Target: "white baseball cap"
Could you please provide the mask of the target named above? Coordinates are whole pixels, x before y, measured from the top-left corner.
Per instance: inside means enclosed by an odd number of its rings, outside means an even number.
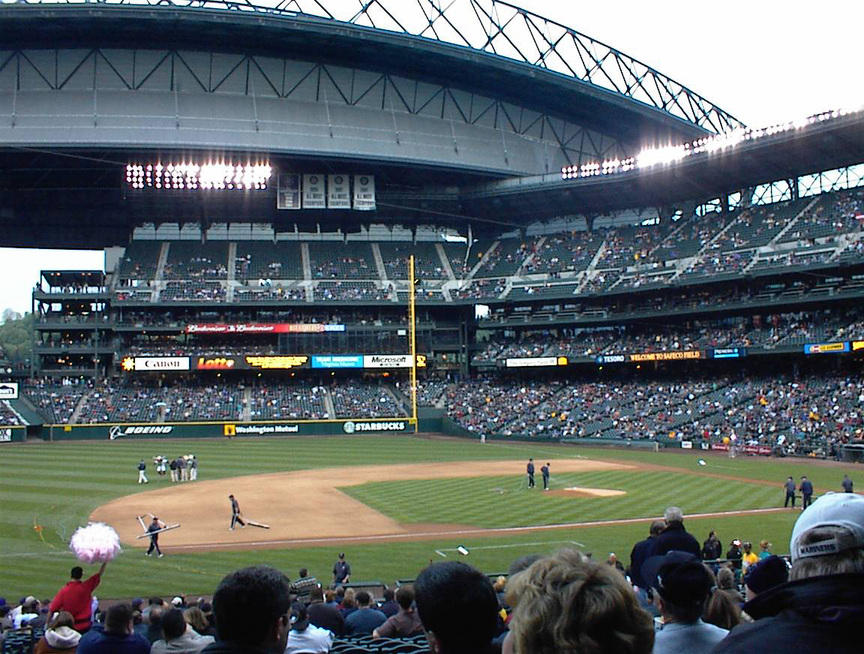
[[[864,496],[850,493],[828,493],[818,499],[802,513],[794,526],[790,542],[790,550],[793,562],[798,559],[839,553],[844,550],[864,547]],[[830,526],[842,527],[850,531],[851,535],[843,535],[827,540],[799,546],[802,536],[810,530]]]

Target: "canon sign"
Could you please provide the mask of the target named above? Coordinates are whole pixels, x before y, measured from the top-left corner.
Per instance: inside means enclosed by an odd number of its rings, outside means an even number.
[[[162,371],[168,370],[181,371],[190,371],[190,362],[189,357],[134,357],[134,370],[139,371],[155,370]]]
[[[132,435],[161,435],[170,434],[173,430],[173,426],[167,425],[143,426],[130,426],[124,427],[116,425],[109,428],[109,439],[111,440]]]

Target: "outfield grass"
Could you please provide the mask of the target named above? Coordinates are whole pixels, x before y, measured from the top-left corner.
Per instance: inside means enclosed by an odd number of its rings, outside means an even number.
[[[3,445],[0,475],[0,595],[16,598],[28,594],[49,598],[66,579],[74,560],[66,544],[75,528],[84,524],[93,509],[111,499],[139,491],[136,466],[140,457],[148,460],[151,485],[171,483],[154,479],[152,456],[194,452],[201,459],[201,479],[352,465],[513,459],[513,477],[363,484],[348,490],[352,496],[403,522],[505,526],[549,524],[645,516],[646,523],[569,528],[458,541],[446,538],[434,541],[170,555],[170,538],[163,539],[169,554],[163,559],[147,559],[138,550],[124,552],[111,566],[97,594],[103,597],[211,593],[225,572],[254,563],[269,563],[295,577],[301,565],[325,581],[339,549],[347,549],[356,580],[394,580],[415,575],[430,559],[442,559],[437,550],[453,558],[455,546],[465,545],[472,551],[467,560],[487,572],[502,570],[516,557],[529,552],[546,552],[573,542],[603,558],[613,550],[626,561],[633,543],[647,534],[648,520],[673,502],[689,513],[768,507],[782,504],[784,477],[808,474],[819,492],[838,489],[843,473],[848,472],[859,489],[864,489],[864,475],[860,466],[830,467],[806,461],[707,457],[708,466],[697,466],[698,453],[599,450],[530,443],[490,443],[484,446],[469,440],[441,440],[412,437],[357,436],[216,441],[100,441]],[[553,475],[553,487],[574,485],[625,490],[628,495],[618,498],[565,498],[520,490],[524,461],[531,455],[537,460],[579,457],[638,462],[675,468],[674,472],[651,470],[629,473],[616,471],[561,475]],[[768,537],[780,554],[788,550],[788,537],[798,512],[688,520],[686,525],[701,540],[715,528],[725,544],[735,537],[755,541]],[[350,522],[351,515],[333,517]]]

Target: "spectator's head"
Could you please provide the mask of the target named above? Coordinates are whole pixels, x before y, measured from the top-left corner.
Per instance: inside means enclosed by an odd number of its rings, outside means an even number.
[[[395,597],[395,593],[391,587],[385,587],[383,591],[383,598],[385,602],[393,601]]]
[[[538,554],[533,554],[529,555],[525,555],[513,561],[508,568],[508,576],[511,577],[529,567],[536,561],[543,557]]]
[[[422,571],[415,581],[414,588],[418,613],[429,641],[430,651],[434,654],[446,654],[476,652],[488,646],[496,631],[499,607],[498,599],[490,581],[485,575],[468,565],[460,562],[443,562],[432,564]]]
[[[764,539],[760,542],[760,549],[765,552],[768,552],[772,546],[772,545],[768,540]]]
[[[752,550],[752,544],[749,542],[745,541],[742,546],[743,550],[745,554],[750,554]]]
[[[80,566],[76,566],[71,569],[70,577],[74,580],[81,580],[83,576],[83,570]]]
[[[564,550],[552,556],[540,559],[526,570],[513,577],[508,584],[508,600],[515,606],[511,623],[514,651],[520,654],[556,654],[560,652],[615,652],[619,654],[651,654],[655,634],[651,617],[641,609],[637,599],[624,577],[604,564],[593,561],[574,550]]]
[[[666,523],[671,523],[675,522],[679,523],[683,523],[684,517],[682,510],[676,506],[669,506],[664,513],[664,519]]]
[[[149,623],[154,626],[161,628],[161,619],[164,611],[161,606],[154,606],[150,611],[148,617]]]
[[[290,626],[291,630],[301,632],[308,628],[310,623],[306,606],[301,602],[294,602],[291,607],[290,622]]]
[[[305,568],[301,568],[299,571],[299,578],[304,578],[308,576],[308,570]]]
[[[776,555],[772,555],[750,566],[743,580],[746,588],[746,597],[748,601],[757,595],[786,582],[789,577],[789,570],[786,561]]]
[[[181,610],[174,608],[164,613],[161,620],[161,624],[165,641],[172,640],[180,637],[186,632],[187,624]]]
[[[846,493],[823,495],[803,512],[794,526],[790,543],[792,562],[790,581],[824,575],[856,573],[864,573],[864,505],[864,496]]]
[[[649,531],[650,535],[655,537],[662,533],[666,527],[666,523],[665,520],[656,520],[651,523]]]
[[[213,597],[213,603],[218,639],[252,647],[257,647],[280,653],[286,648],[288,629],[288,614],[290,607],[290,597],[289,582],[281,572],[268,566],[259,565],[242,569],[229,574],[220,583]]]
[[[309,599],[310,603],[322,602],[324,598],[324,590],[320,587],[313,587],[310,591],[309,595]]]
[[[325,602],[330,603],[336,603],[336,592],[331,589],[325,589],[324,592],[324,598]]]
[[[368,608],[371,603],[371,598],[368,592],[361,590],[356,593],[356,601],[358,608]]]
[[[697,621],[702,614],[714,584],[713,576],[697,557],[689,553],[678,551],[672,551],[662,556],[654,556],[647,559],[643,566],[643,575],[655,592],[655,601],[660,612],[666,617],[671,618],[680,623],[691,624]]]
[[[352,588],[346,588],[341,603],[343,608],[356,608],[356,591]]]
[[[731,568],[723,567],[718,570],[717,575],[717,582],[718,588],[725,590],[736,590],[735,577],[735,573]]]
[[[109,607],[106,613],[104,632],[111,635],[124,636],[130,634],[133,628],[133,613],[131,604],[123,602],[116,603]]]
[[[413,587],[409,585],[405,585],[399,587],[395,594],[395,598],[400,607],[403,611],[407,611],[411,609],[415,600],[415,593]]]
[[[727,630],[730,630],[739,624],[741,620],[741,608],[738,600],[733,598],[731,594],[723,592],[713,592],[706,603],[702,618],[704,622],[714,625]]]
[[[183,612],[183,616],[187,624],[189,624],[197,633],[202,634],[208,629],[208,623],[205,615],[202,609],[197,606],[194,606],[187,609]]]
[[[148,600],[148,605],[153,606],[160,606],[164,605],[164,600],[160,597],[150,597]]]
[[[71,613],[65,611],[57,612],[48,624],[48,629],[56,629],[61,627],[74,628],[74,618]]]

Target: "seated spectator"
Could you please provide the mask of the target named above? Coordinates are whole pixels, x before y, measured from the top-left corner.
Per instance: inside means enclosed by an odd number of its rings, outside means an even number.
[[[751,566],[743,579],[747,601],[752,600],[758,595],[787,582],[789,577],[789,569],[785,560],[777,556],[773,555]]]
[[[104,625],[97,623],[80,639],[77,652],[81,654],[150,654],[150,642],[134,633],[133,624],[133,615],[131,604],[123,603],[116,603],[109,607],[106,613]]]
[[[742,618],[741,604],[737,597],[720,589],[719,584],[715,579],[715,587],[711,593],[702,615],[702,619],[705,623],[719,627],[728,631],[741,622]]]
[[[490,581],[485,575],[468,565],[460,562],[444,562],[431,564],[421,572],[414,584],[417,608],[432,654],[479,654],[493,650],[491,640],[497,635],[499,606],[497,597]]]
[[[656,635],[653,654],[679,654],[684,651],[694,654],[707,653],[728,634],[727,630],[703,622],[701,618],[714,586],[713,576],[697,555],[679,551],[672,551],[662,556],[653,556],[646,561],[643,571],[653,590],[655,603],[663,619],[664,626]]]
[[[738,589],[735,579],[735,571],[728,565],[719,569],[716,576],[717,580],[717,586],[718,590],[723,592],[730,596],[731,599],[740,605],[744,603],[745,599]]]
[[[175,608],[168,611],[163,615],[161,621],[164,638],[153,643],[151,649],[151,654],[169,654],[173,652],[185,654],[196,654],[215,641],[212,636],[201,636],[186,622],[183,613],[180,609]]]
[[[368,592],[362,590],[356,593],[357,610],[348,616],[345,621],[345,635],[355,635],[366,634],[371,635],[373,631],[385,622],[388,618],[380,611],[371,607],[371,597]]]
[[[504,651],[520,654],[555,654],[569,652],[613,653],[618,654],[650,654],[654,643],[654,631],[651,617],[643,611],[631,587],[613,567],[593,561],[577,551],[565,550],[541,559],[511,579],[508,585],[507,599],[514,607]]]
[[[238,654],[250,652],[280,654],[285,650],[289,627],[288,614],[290,607],[290,589],[288,580],[282,573],[268,566],[259,565],[242,569],[229,574],[219,584],[213,598],[213,607],[216,620],[217,634],[216,641],[202,650],[208,654]]]
[[[29,596],[24,599],[19,610],[15,615],[13,625],[13,629],[20,629],[24,627],[37,627],[44,626],[44,621],[39,625],[40,611],[40,602],[34,596]]]
[[[744,609],[756,622],[739,626],[714,650],[718,654],[766,651],[825,652],[843,654],[861,651],[860,630],[864,591],[864,496],[841,493],[821,496],[800,515],[793,529],[790,545],[792,564],[788,582],[764,592],[745,604]]]
[[[185,621],[194,629],[196,633],[202,636],[215,636],[215,628],[208,621],[202,609],[197,606],[193,606],[185,610],[183,614]],[[208,605],[205,601],[202,605]]]
[[[305,605],[300,602],[296,602],[292,605],[290,621],[290,627],[285,654],[323,654],[329,652],[333,642],[333,635],[328,630],[317,627],[310,623]]]
[[[396,601],[400,608],[399,613],[389,618],[379,627],[373,631],[373,638],[406,638],[423,633],[423,626],[414,606],[415,596],[413,587],[405,585],[399,587],[395,594]]]
[[[395,599],[395,591],[390,587],[385,587],[383,593],[383,601],[378,604],[378,609],[388,618],[399,612],[399,606]]]
[[[74,630],[74,619],[71,613],[62,610],[54,616],[44,634],[37,642],[33,650],[34,654],[48,654],[60,652],[76,652],[82,634]]]
[[[164,637],[161,622],[162,617],[164,613],[163,607],[159,605],[155,605],[150,608],[148,619],[149,624],[147,630],[146,639],[152,644]]]
[[[356,591],[352,588],[344,588],[344,593],[340,607],[343,617],[347,618],[350,615],[357,610],[355,595],[356,597]]]
[[[336,603],[324,602],[325,591],[320,587],[311,589],[309,597],[310,602],[307,609],[310,622],[314,625],[331,631],[334,635],[339,636],[343,634],[345,620]],[[328,589],[327,593],[334,593]]]

